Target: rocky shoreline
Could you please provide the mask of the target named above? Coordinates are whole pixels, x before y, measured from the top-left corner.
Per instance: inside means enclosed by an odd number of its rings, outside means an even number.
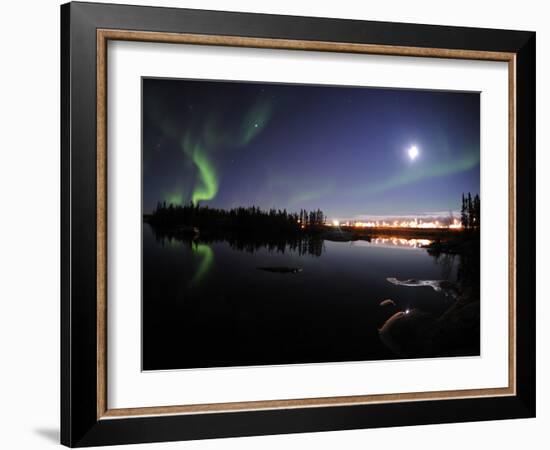
[[[478,290],[466,285],[462,285],[443,280],[405,280],[401,281],[394,278],[388,278],[388,282],[406,287],[429,287],[453,300],[443,313],[437,315],[429,313],[418,308],[401,309],[398,302],[392,299],[385,299],[379,304],[381,317],[383,322],[379,329],[379,335],[381,340],[393,353],[404,358],[414,354],[420,357],[467,356],[479,356],[480,346],[480,303]]]

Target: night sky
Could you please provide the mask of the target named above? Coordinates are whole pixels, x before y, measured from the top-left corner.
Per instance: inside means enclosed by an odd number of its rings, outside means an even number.
[[[467,93],[393,89],[185,80],[143,79],[143,210],[150,213],[159,201],[177,204],[192,202],[222,208],[257,205],[264,209],[275,208],[291,211],[321,209],[331,219],[353,219],[371,217],[437,215],[459,210],[462,192],[479,193],[480,112],[479,93]]]

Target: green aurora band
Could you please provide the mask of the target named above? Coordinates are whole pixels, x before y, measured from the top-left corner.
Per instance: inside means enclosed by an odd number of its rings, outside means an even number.
[[[213,199],[217,193],[219,186],[219,180],[215,169],[203,147],[197,141],[193,141],[191,134],[187,133],[182,141],[181,145],[184,152],[192,160],[198,171],[197,180],[194,185],[191,196],[191,200],[194,205],[197,205],[199,201]]]
[[[461,172],[472,169],[478,165],[480,161],[479,156],[479,151],[470,151],[463,158],[446,163],[438,163],[425,167],[414,170],[404,174],[391,177],[380,183],[366,189],[367,193],[380,193],[394,188],[403,186],[426,179],[445,176]]]
[[[289,204],[291,207],[302,205],[307,202],[320,199],[324,197],[333,193],[333,189],[332,185],[328,185],[315,190],[306,190],[299,193],[295,195],[290,197]]]
[[[259,101],[251,107],[249,111],[246,113],[242,123],[241,129],[236,143],[238,147],[243,147],[249,144],[266,126],[272,114],[272,105],[266,101]]]
[[[467,153],[464,157],[445,163],[434,163],[428,166],[411,168],[409,172],[392,176],[380,182],[361,187],[355,188],[343,192],[339,195],[373,195],[428,179],[442,177],[469,170],[479,165],[479,151],[473,150]],[[305,202],[319,199],[336,193],[331,184],[320,185],[317,189],[311,187],[303,190],[294,195],[290,195],[288,205],[291,206],[301,205]],[[291,184],[291,180],[284,177],[274,177],[271,184],[279,189],[281,189]]]
[[[166,202],[169,204],[177,205],[181,205],[183,201],[183,196],[181,193],[175,192],[170,194],[166,197]]]
[[[250,143],[266,126],[272,114],[272,105],[267,101],[259,100],[246,113],[239,126],[228,130],[222,126],[220,118],[212,115],[205,120],[202,127],[198,131],[192,127],[184,136],[181,142],[182,151],[192,160],[197,169],[197,178],[191,196],[192,203],[196,205],[201,201],[212,200],[219,191],[220,179],[212,159],[212,153],[229,146],[236,148],[243,147]],[[182,199],[176,204],[181,204]],[[177,197],[173,193],[172,198]]]
[[[219,180],[213,166],[208,159],[207,155],[199,150],[194,152],[192,159],[199,171],[199,176],[201,183],[193,189],[192,198],[192,204],[197,205],[200,200],[209,200],[215,197],[218,191],[219,185]]]

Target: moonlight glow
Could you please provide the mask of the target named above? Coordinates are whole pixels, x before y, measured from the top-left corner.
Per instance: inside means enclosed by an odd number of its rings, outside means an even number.
[[[417,146],[413,145],[408,150],[408,155],[411,161],[413,161],[418,157],[419,153]]]

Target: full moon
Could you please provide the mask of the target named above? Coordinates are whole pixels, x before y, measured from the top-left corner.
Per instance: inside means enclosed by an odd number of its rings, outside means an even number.
[[[408,154],[409,158],[413,161],[418,157],[419,153],[417,146],[413,145],[408,150]]]

